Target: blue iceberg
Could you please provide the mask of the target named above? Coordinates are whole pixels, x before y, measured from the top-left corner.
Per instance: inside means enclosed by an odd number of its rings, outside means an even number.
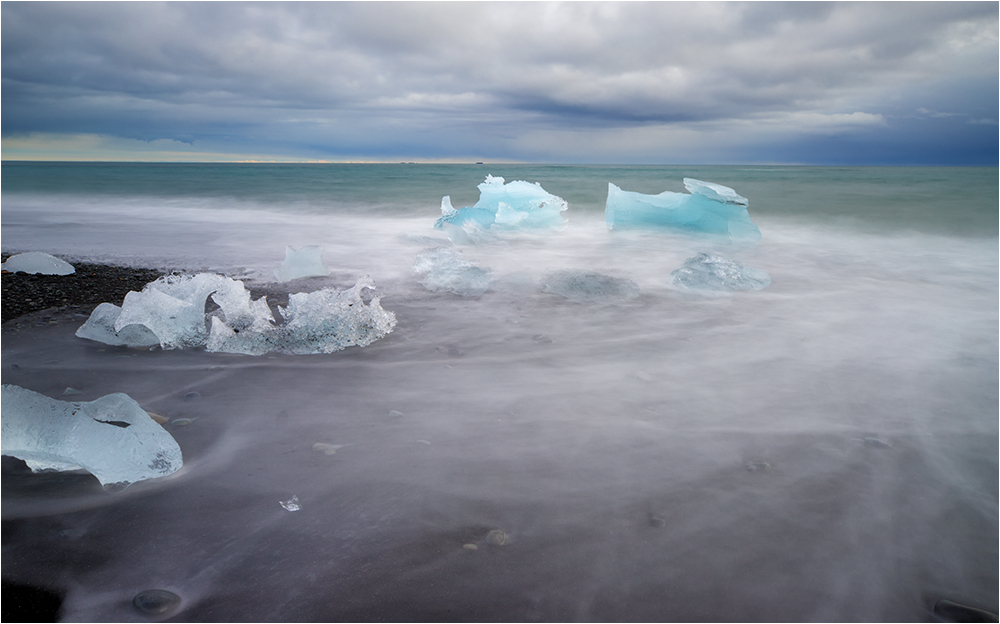
[[[756,242],[762,237],[760,231],[750,219],[748,209],[749,201],[729,187],[688,178],[682,180],[689,193],[663,192],[656,196],[622,190],[610,182],[605,215],[608,229],[661,227],[684,230],[691,232],[725,235],[734,240]]]
[[[564,226],[566,220],[562,213],[568,209],[568,203],[560,197],[548,193],[537,183],[514,181],[505,184],[504,178],[488,175],[483,183],[478,185],[481,194],[479,201],[473,206],[456,209],[451,205],[450,196],[444,196],[441,205],[442,215],[435,224],[435,228],[445,230],[451,237],[453,232],[459,234],[458,238],[466,238],[455,230],[478,231],[494,229],[509,230],[524,228],[552,228]]]
[[[771,278],[766,272],[743,265],[720,256],[706,253],[700,253],[686,261],[682,266],[671,273],[670,284],[684,290],[709,291],[721,291],[760,290],[771,284]]]

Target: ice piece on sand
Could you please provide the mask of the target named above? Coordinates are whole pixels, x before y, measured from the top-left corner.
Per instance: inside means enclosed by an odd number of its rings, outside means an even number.
[[[747,208],[750,202],[730,188],[721,185],[685,178],[684,183],[689,194],[666,191],[655,196],[622,190],[610,182],[605,215],[608,229],[660,227],[677,229],[691,232],[724,235],[734,240],[755,242],[760,239],[760,231],[751,221]]]
[[[285,509],[292,512],[301,510],[301,506],[297,495],[293,495],[293,497],[286,501],[279,501],[280,505]]]
[[[771,278],[766,272],[751,268],[717,255],[702,253],[689,259],[679,268],[671,273],[670,284],[684,289],[695,290],[722,291],[761,290],[770,284]]]
[[[451,205],[450,196],[442,198],[442,215],[435,224],[435,228],[442,229],[454,240],[461,237],[461,230],[470,228],[482,230],[494,229],[501,230],[510,230],[524,228],[551,228],[565,225],[566,220],[562,213],[569,207],[565,200],[546,191],[537,183],[514,181],[505,184],[503,178],[488,175],[483,183],[478,185],[481,195],[475,206],[456,209]]]
[[[369,276],[363,276],[352,288],[342,291],[330,288],[308,293],[290,294],[287,308],[278,308],[286,323],[279,325],[259,323],[252,327],[252,331],[240,331],[218,316],[212,318],[212,327],[206,346],[208,351],[261,355],[270,352],[293,354],[307,354],[330,353],[352,346],[366,346],[391,332],[396,323],[395,315],[381,308],[379,297],[374,297],[366,304],[361,295],[363,289],[375,290],[375,285]]]
[[[639,286],[632,280],[625,278],[619,278],[594,272],[573,270],[553,272],[543,278],[542,291],[548,293],[557,294],[578,303],[623,302],[637,298],[640,293]]]
[[[76,332],[76,336],[115,346],[148,347],[160,344],[159,337],[143,325],[126,325],[119,331],[115,331],[115,323],[121,314],[121,307],[110,303],[102,303],[97,306],[88,319]]]
[[[33,274],[60,275],[67,275],[75,273],[75,268],[70,264],[49,254],[41,252],[28,252],[11,256],[6,262],[0,264],[0,269],[12,272],[23,272]]]
[[[274,272],[276,279],[282,282],[305,277],[320,277],[329,275],[330,271],[323,263],[321,257],[324,250],[322,246],[316,245],[308,245],[296,250],[290,246],[286,246],[284,262]]]
[[[122,393],[110,394],[90,402],[66,402],[56,400],[18,386],[4,384],[2,388],[2,436],[2,454],[23,459],[33,471],[84,469],[94,475],[104,486],[120,488],[138,481],[168,475],[179,469],[183,463],[181,451],[173,437],[150,417],[134,400]]]
[[[463,260],[458,253],[448,248],[439,247],[418,254],[413,265],[414,272],[423,278],[421,283],[429,290],[439,292],[448,292],[459,295],[473,297],[482,295],[492,284],[492,274],[489,270],[481,268],[470,262]]]

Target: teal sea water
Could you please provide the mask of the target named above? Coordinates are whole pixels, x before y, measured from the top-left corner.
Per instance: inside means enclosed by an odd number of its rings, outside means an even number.
[[[180,595],[179,620],[285,621],[854,620],[931,621],[937,599],[998,611],[998,170],[994,168],[906,168],[359,164],[355,165],[2,163],[2,249],[188,271],[218,271],[272,294],[348,287],[365,274],[374,280],[383,307],[397,314],[396,330],[372,345],[327,355],[252,357],[208,352],[112,349],[73,335],[84,319],[63,315],[27,328],[4,327],[1,376],[8,382],[60,399],[68,386],[82,391],[78,401],[124,391],[149,410],[190,424],[168,426],[184,452],[185,469],[170,477],[109,494],[89,475],[28,475],[4,459],[4,579],[63,591],[64,620],[131,621],[143,618],[130,601],[142,589],[166,589]],[[763,235],[755,246],[656,230],[608,231],[603,218],[608,183],[641,193],[683,192],[684,177],[722,184],[749,199],[749,214]],[[513,232],[474,244],[455,244],[433,226],[445,194],[455,207],[473,205],[486,174],[536,183],[569,203],[565,229]],[[669,274],[700,252],[717,253],[767,273],[772,283],[760,291],[705,296],[672,286]],[[447,247],[494,277],[487,291],[471,298],[427,289],[413,269],[416,256],[436,247]],[[634,282],[639,297],[596,301],[567,300],[544,286],[555,271],[593,272]],[[322,245],[331,276],[274,283],[286,246]],[[294,496],[302,508],[291,513],[278,503]],[[328,455],[314,444],[345,445]]]

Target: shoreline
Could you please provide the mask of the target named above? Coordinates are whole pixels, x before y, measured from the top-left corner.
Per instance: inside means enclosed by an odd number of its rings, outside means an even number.
[[[89,315],[100,303],[111,302],[120,305],[128,291],[141,291],[145,285],[170,272],[161,269],[139,268],[80,262],[76,262],[62,258],[74,266],[76,272],[66,276],[2,272],[2,317],[0,321],[4,324],[30,314],[50,309],[60,312],[75,312]],[[3,252],[0,256],[5,262],[12,253]]]

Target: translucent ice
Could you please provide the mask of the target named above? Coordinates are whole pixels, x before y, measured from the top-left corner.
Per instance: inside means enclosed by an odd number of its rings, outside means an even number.
[[[766,272],[751,268],[719,256],[702,253],[689,259],[679,268],[672,272],[670,280],[671,284],[684,289],[718,291],[761,290],[770,284],[771,278]]]
[[[17,386],[4,384],[2,388],[2,454],[23,459],[33,471],[62,471],[83,469],[93,474],[105,486],[123,487],[138,481],[168,475],[179,469],[183,463],[181,451],[173,437],[150,417],[134,400],[122,393],[110,394],[90,402],[69,402],[59,401]]]
[[[350,290],[325,289],[309,293],[289,294],[289,306],[278,309],[285,321],[283,325],[266,322],[263,316],[256,317],[247,330],[241,330],[228,323],[228,311],[224,319],[217,316],[212,317],[212,325],[206,348],[210,351],[259,355],[271,352],[301,354],[333,353],[349,346],[366,346],[391,332],[396,323],[395,315],[381,308],[379,297],[374,297],[366,304],[362,298],[362,290],[376,288],[370,277],[364,276]]]
[[[41,252],[27,252],[11,256],[6,262],[0,264],[0,269],[12,272],[23,272],[32,274],[67,275],[75,273],[75,268],[70,264],[49,254]]]
[[[320,277],[329,275],[330,271],[323,263],[321,258],[323,251],[323,247],[318,245],[309,245],[296,250],[286,245],[285,259],[278,269],[274,271],[276,279],[282,282],[305,277]]]
[[[302,354],[333,352],[352,345],[365,346],[392,331],[396,317],[381,308],[377,296],[366,304],[361,297],[362,288],[374,289],[375,285],[369,277],[361,278],[354,287],[342,292],[332,289],[290,295],[287,309],[279,309],[285,322],[275,319],[264,297],[253,300],[241,281],[208,273],[191,276],[167,276],[149,284],[140,292],[129,292],[121,308],[108,303],[98,306],[87,321],[77,332],[77,336],[110,344],[143,347],[159,344],[164,349],[206,346],[207,350],[258,355],[270,352]],[[206,316],[205,307],[209,295],[220,308]]]
[[[755,242],[760,239],[760,230],[751,222],[747,208],[750,202],[730,188],[721,185],[685,178],[684,183],[689,194],[666,191],[655,196],[622,190],[610,182],[606,208],[606,222],[609,229],[656,227],[674,228],[693,232],[726,235],[735,240]]]
[[[542,292],[557,294],[578,303],[621,302],[627,301],[637,298],[640,293],[639,286],[631,279],[615,277],[594,272],[567,270],[549,274],[543,279]]]
[[[559,227],[565,225],[565,218],[561,213],[569,208],[566,201],[545,191],[539,184],[522,181],[515,181],[505,184],[503,178],[488,175],[483,183],[478,185],[481,195],[475,206],[456,209],[451,205],[450,196],[442,198],[442,215],[435,224],[435,228],[444,230],[453,238],[462,238],[462,230],[487,230],[491,229],[506,230],[525,228],[546,228]]]
[[[413,268],[415,273],[422,278],[422,284],[429,290],[439,292],[448,292],[463,296],[481,296],[492,284],[492,275],[489,270],[481,268],[470,262],[463,260],[457,252],[443,247],[440,247],[417,254]]]
[[[164,349],[188,348],[203,345],[208,335],[205,314],[206,299],[211,295],[216,303],[227,302],[236,307],[242,302],[244,294],[250,298],[242,282],[216,274],[203,273],[195,275],[168,275],[146,285],[141,292],[128,292],[120,309],[112,304],[103,304],[96,309],[88,320],[77,332],[77,336],[111,344],[142,347],[158,344]]]

